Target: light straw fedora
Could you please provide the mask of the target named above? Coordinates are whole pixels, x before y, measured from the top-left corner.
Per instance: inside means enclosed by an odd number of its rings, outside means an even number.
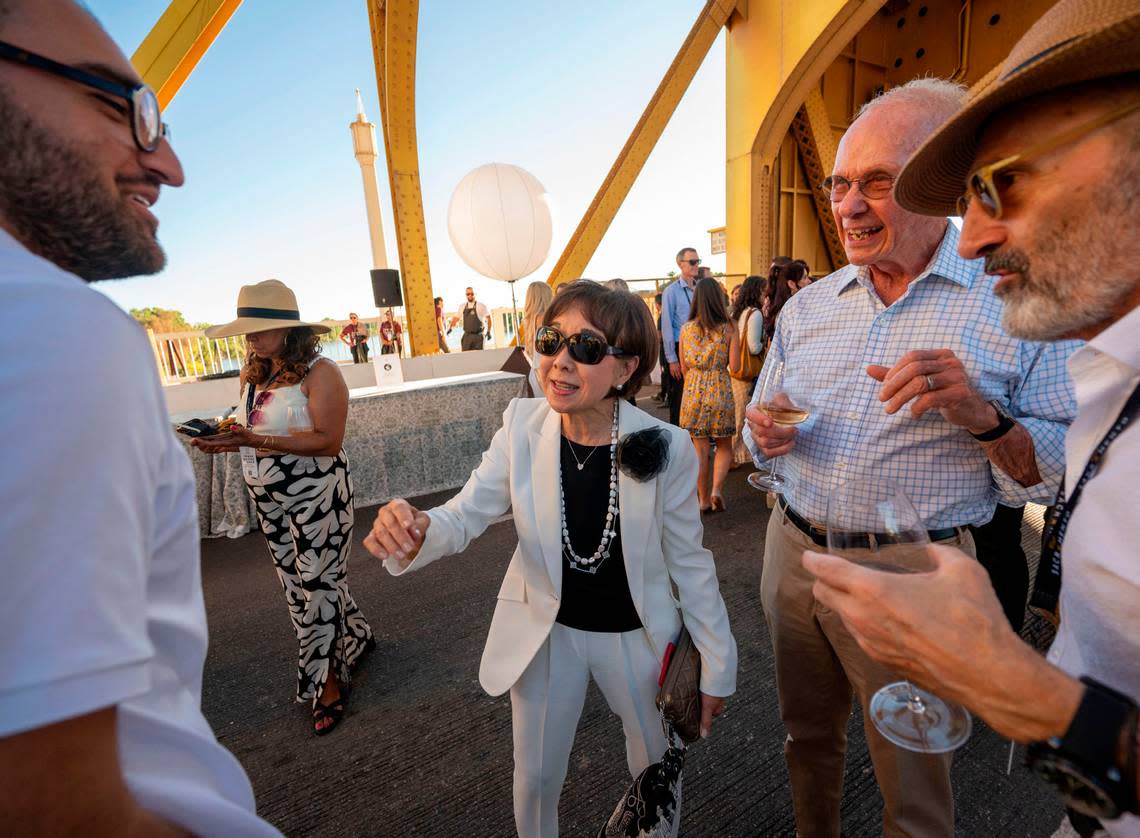
[[[895,200],[906,209],[928,215],[956,215],[956,200],[964,193],[966,180],[973,169],[978,134],[985,121],[1003,108],[1023,99],[1075,83],[1140,71],[1140,0],[1060,0],[1023,35],[1004,61],[970,89],[965,106],[921,146],[910,159],[895,182]]]
[[[328,333],[330,328],[322,323],[301,322],[295,293],[279,280],[271,279],[243,287],[239,291],[237,306],[237,318],[229,323],[210,327],[205,330],[206,337],[226,337],[246,334],[281,328],[308,327],[317,333]]]

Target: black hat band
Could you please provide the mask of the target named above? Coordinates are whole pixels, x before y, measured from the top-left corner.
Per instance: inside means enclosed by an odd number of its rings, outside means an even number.
[[[248,317],[261,319],[300,320],[299,311],[293,310],[278,309],[254,307],[237,307],[237,317]]]

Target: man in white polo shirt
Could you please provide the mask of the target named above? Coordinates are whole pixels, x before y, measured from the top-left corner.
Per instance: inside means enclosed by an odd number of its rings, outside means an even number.
[[[0,3],[0,312],[0,433],[7,441],[0,483],[0,571],[5,579],[0,638],[0,830],[11,835],[148,835],[254,836],[279,834],[256,816],[250,782],[233,756],[219,745],[199,708],[207,638],[200,576],[195,488],[188,460],[171,431],[149,346],[139,326],[86,283],[159,271],[165,263],[150,208],[163,186],[181,186],[183,171],[166,138],[156,100],[100,25],[72,0],[5,0]],[[34,352],[44,322],[82,342],[70,353]]]

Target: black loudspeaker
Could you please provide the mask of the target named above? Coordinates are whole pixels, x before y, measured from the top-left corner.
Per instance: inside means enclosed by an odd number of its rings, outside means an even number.
[[[370,271],[375,303],[378,308],[384,308],[402,306],[403,303],[398,271],[393,269],[374,269]]]

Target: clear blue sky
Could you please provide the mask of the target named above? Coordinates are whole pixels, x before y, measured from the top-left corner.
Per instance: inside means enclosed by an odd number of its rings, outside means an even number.
[[[154,306],[182,310],[191,322],[231,320],[239,286],[275,276],[295,288],[304,317],[344,317],[349,310],[374,314],[368,277],[371,260],[359,168],[353,156],[348,124],[355,116],[354,88],[361,88],[369,118],[376,123],[378,111],[367,14],[363,0],[246,0],[164,114],[188,176],[184,188],[164,190],[156,211],[169,265],[161,275],[96,285],[124,308]],[[703,5],[702,0],[593,0],[537,4],[530,0],[421,0],[417,58],[417,120],[421,174],[433,286],[451,308],[469,283],[489,305],[510,304],[508,285],[476,275],[457,256],[447,236],[446,213],[451,193],[467,171],[488,162],[507,162],[526,168],[546,186],[555,212],[553,240],[547,263],[517,285],[520,297],[529,281],[545,279]],[[707,229],[724,224],[724,42],[721,34],[586,271],[590,278],[659,276],[674,268],[673,253],[691,243],[714,270],[724,270],[724,256],[709,257]],[[88,0],[88,4],[129,57],[167,6],[167,0]],[[398,260],[386,179],[381,172],[381,203],[390,261]]]

